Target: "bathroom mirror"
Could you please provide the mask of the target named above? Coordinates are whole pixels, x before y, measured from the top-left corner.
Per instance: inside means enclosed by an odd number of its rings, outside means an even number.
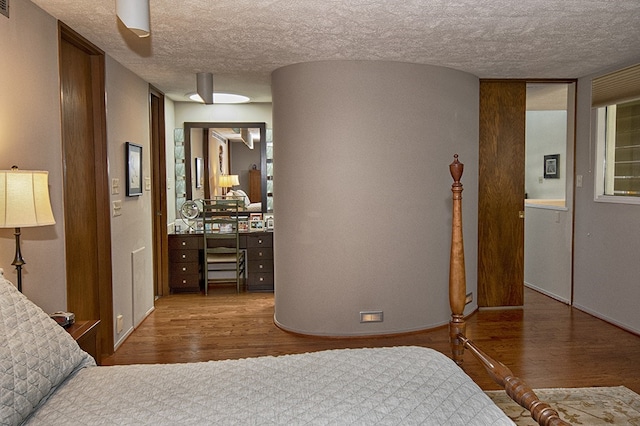
[[[182,192],[187,200],[206,198],[223,195],[229,190],[243,190],[251,200],[247,210],[264,213],[268,212],[267,205],[267,157],[266,124],[246,122],[184,122],[184,187]],[[220,177],[225,175],[238,175],[238,185],[225,189],[219,185],[226,179]],[[196,169],[196,163],[202,165]]]

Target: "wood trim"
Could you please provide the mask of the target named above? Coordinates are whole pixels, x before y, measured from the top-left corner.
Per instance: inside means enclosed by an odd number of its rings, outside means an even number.
[[[93,200],[86,200],[95,216],[90,223],[91,233],[95,238],[95,252],[88,255],[91,260],[90,267],[94,269],[92,279],[86,279],[81,282],[70,282],[69,256],[76,256],[81,248],[72,247],[65,234],[65,241],[67,260],[67,290],[68,310],[74,310],[78,319],[97,318],[103,325],[99,331],[100,347],[104,354],[111,355],[114,347],[111,241],[109,183],[106,126],[105,85],[105,69],[104,52],[96,47],[63,23],[58,22],[59,62],[63,64],[62,51],[63,42],[88,55],[89,68],[87,77],[90,83],[86,89],[87,98],[81,100],[89,111],[85,117],[90,117],[93,158],[84,158],[80,161],[93,161],[94,173],[90,180],[95,183]],[[65,194],[69,194],[78,183],[68,181],[67,170],[69,166],[65,155],[63,182]],[[65,196],[65,222],[70,221],[77,210],[68,205]],[[63,115],[63,152],[68,148],[64,128],[65,118]],[[64,101],[61,97],[61,112],[65,114]],[[63,69],[61,65],[61,83],[63,79]]]
[[[152,201],[153,211],[152,215],[153,237],[153,263],[154,279],[156,296],[162,296],[170,294],[168,273],[169,275],[167,221],[168,217],[166,183],[166,166],[167,162],[166,155],[165,120],[164,94],[150,84],[149,89],[150,131],[150,146],[152,177]]]

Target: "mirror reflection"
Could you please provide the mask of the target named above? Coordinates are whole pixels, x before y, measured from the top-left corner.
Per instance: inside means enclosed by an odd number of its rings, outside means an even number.
[[[245,199],[245,211],[267,213],[267,162],[266,123],[249,123],[185,122],[183,133],[184,140],[183,153],[176,152],[176,159],[180,155],[184,155],[184,185],[176,185],[178,210],[185,200],[207,199],[219,196],[233,196]]]

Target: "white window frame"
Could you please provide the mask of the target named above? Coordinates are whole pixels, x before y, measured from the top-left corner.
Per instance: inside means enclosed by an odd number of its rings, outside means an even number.
[[[595,192],[594,197],[594,201],[599,202],[640,205],[640,197],[636,196],[621,196],[607,195],[605,192],[605,182],[613,187],[613,176],[614,170],[611,168],[607,169],[606,164],[606,157],[613,158],[615,145],[606,147],[607,132],[607,128],[609,133],[613,133],[615,128],[615,122],[614,115],[609,115],[609,120],[614,122],[607,126],[607,120],[606,107],[615,110],[616,105],[611,105],[595,108],[595,132],[596,146],[595,183],[594,188]],[[609,135],[609,140],[612,140],[611,135]]]

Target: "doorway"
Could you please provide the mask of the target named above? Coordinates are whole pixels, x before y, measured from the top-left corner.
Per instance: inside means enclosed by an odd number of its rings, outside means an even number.
[[[568,304],[571,304],[572,286],[573,196],[573,169],[575,102],[575,82],[534,82],[527,84],[525,179],[525,225],[524,280],[526,286]]]
[[[547,81],[543,82],[482,80],[480,84],[478,245],[478,303],[480,307],[519,306],[523,305],[525,284],[570,304],[573,218],[573,171],[575,96],[575,81]],[[530,200],[527,187],[533,195],[536,185],[526,184],[527,156],[526,144],[527,132],[531,132],[533,123],[553,109],[533,108],[533,97],[528,94],[536,92],[540,101],[549,101],[549,91],[556,94],[558,87],[563,87],[564,113],[562,151],[555,145],[539,144],[529,160],[535,170],[534,183],[539,181],[547,187],[562,187],[564,194],[561,206],[548,206],[552,203],[560,203],[560,195],[537,199],[536,204]],[[525,277],[525,247],[530,247],[527,251],[529,283]],[[525,235],[534,239],[530,245],[526,243]],[[555,287],[562,281],[562,295]],[[550,126],[542,119],[542,129]],[[531,112],[527,112],[527,105],[531,106]],[[535,146],[532,138],[530,148]],[[544,200],[547,205],[540,207]],[[526,225],[530,230],[525,233]]]

